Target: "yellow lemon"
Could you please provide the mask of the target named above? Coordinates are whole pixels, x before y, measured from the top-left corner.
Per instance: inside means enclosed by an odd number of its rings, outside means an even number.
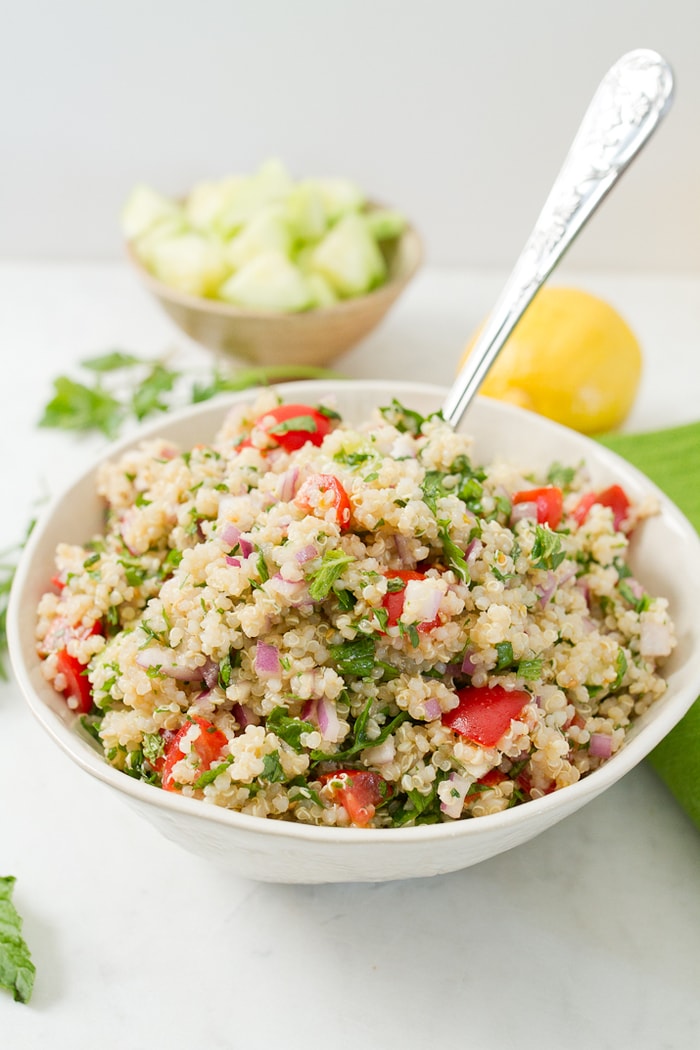
[[[637,338],[618,312],[606,302],[580,289],[544,286],[536,295],[498,356],[480,390],[485,395],[517,404],[585,433],[601,432],[618,426],[630,411],[638,389],[642,366],[642,355]],[[473,347],[473,339],[462,358],[462,364]]]

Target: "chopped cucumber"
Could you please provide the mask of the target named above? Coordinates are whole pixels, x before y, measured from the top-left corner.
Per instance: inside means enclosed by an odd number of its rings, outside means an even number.
[[[401,235],[406,228],[406,220],[400,212],[384,209],[376,209],[365,213],[364,218],[371,236],[378,241],[387,240]]]
[[[308,184],[315,188],[320,195],[328,222],[332,223],[348,213],[360,211],[366,204],[365,196],[357,185],[351,181],[343,178],[322,178],[308,180]]]
[[[146,185],[139,185],[133,189],[124,206],[122,213],[122,229],[127,240],[133,240],[152,230],[157,225],[167,219],[172,219],[180,210],[175,202],[157,192]]]
[[[245,179],[240,176],[233,176],[222,180],[202,182],[195,185],[186,199],[184,210],[187,219],[194,229],[204,232],[209,232],[219,224],[222,217],[231,206],[236,193]]]
[[[363,294],[381,282],[386,277],[386,264],[376,242],[371,236],[363,217],[352,211],[339,220],[314,250],[311,259],[312,269],[324,276],[341,298]]]
[[[281,312],[295,312],[307,309],[314,305],[312,293],[302,272],[281,252],[270,251],[258,256],[247,263],[221,286],[219,293],[221,298],[235,305],[251,309]]]
[[[227,261],[234,270],[240,268],[260,254],[272,251],[278,251],[287,256],[290,250],[292,239],[283,208],[278,205],[271,205],[254,216],[226,246],[225,251]]]
[[[154,274],[166,284],[188,294],[207,297],[215,295],[219,287],[229,271],[225,260],[223,246],[212,239],[196,233],[186,233],[179,236],[162,239],[153,246],[151,253],[151,261]]]
[[[269,160],[252,175],[237,175],[196,183],[182,204],[142,184],[130,193],[122,214],[123,231],[143,265],[164,283],[191,295],[217,298],[250,308],[295,311],[333,305],[338,299],[362,295],[386,280],[387,268],[379,243],[401,235],[407,223],[399,213],[385,209],[370,210],[361,189],[351,180],[340,178],[309,178],[295,182],[279,160]]]

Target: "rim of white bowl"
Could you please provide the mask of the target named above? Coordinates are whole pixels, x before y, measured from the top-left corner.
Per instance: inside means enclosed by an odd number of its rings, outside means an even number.
[[[477,818],[405,828],[379,828],[329,827],[258,817],[166,791],[132,778],[112,767],[92,744],[74,728],[77,717],[69,724],[36,691],[23,656],[19,616],[32,558],[59,504],[101,463],[119,456],[124,450],[200,415],[224,414],[229,406],[253,398],[260,388],[237,392],[179,410],[137,429],[98,454],[50,502],[37,520],[18,564],[8,606],[7,631],[10,661],[28,706],[45,731],[76,764],[96,778],[142,804],[245,831],[289,839],[350,845],[373,844],[395,845],[485,834],[489,828],[504,830],[536,820],[565,805],[567,812],[573,812],[614,784],[646,757],[688,711],[700,690],[700,645],[691,658],[692,679],[665,704],[658,717],[650,721],[604,764],[572,785],[506,810]],[[492,412],[514,422],[525,418],[553,436],[568,434],[594,453],[594,458],[624,480],[628,479],[658,499],[661,509],[695,551],[700,566],[700,537],[680,509],[643,473],[615,453],[590,438],[546,418],[507,403],[480,396],[478,400]],[[280,384],[284,392],[333,392],[339,385],[361,392],[384,392],[390,397],[422,393],[444,399],[448,388],[439,385],[406,380],[305,380]]]

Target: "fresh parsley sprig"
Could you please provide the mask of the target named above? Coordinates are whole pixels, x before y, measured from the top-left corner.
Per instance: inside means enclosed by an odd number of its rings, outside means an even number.
[[[35,966],[31,960],[30,951],[22,935],[22,920],[12,901],[12,895],[16,879],[12,876],[0,877],[0,985],[13,993],[15,1000],[25,1003],[29,1002],[33,989],[35,974]]]
[[[125,423],[130,420],[141,421],[157,412],[166,412],[180,403],[199,403],[225,392],[231,392],[298,379],[343,378],[337,372],[315,366],[291,365],[257,367],[230,371],[215,364],[203,381],[189,377],[180,370],[172,368],[166,359],[141,357],[130,352],[115,349],[80,361],[80,368],[87,374],[79,378],[61,375],[53,380],[53,395],[43,409],[39,426],[78,432],[99,431],[112,440],[117,436]]]

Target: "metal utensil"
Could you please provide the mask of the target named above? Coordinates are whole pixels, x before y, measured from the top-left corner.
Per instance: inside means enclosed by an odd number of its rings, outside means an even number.
[[[488,320],[446,398],[443,410],[445,421],[456,427],[502,347],[531,300],[600,203],[667,113],[673,99],[673,76],[671,68],[661,56],[652,50],[641,49],[628,52],[612,66],[601,82],[591,101],[567,156],[527,242]]]

